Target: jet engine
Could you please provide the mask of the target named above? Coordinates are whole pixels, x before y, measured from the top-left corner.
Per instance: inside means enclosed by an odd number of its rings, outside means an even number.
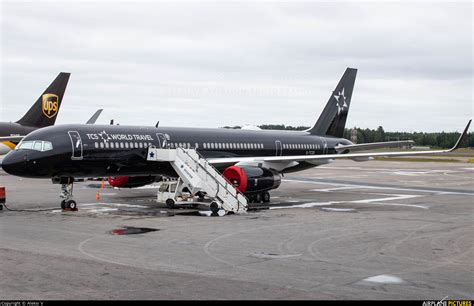
[[[117,177],[108,177],[108,181],[111,186],[121,188],[132,188],[144,186],[155,182],[158,181],[162,177],[152,176],[119,176]]]
[[[241,167],[237,166],[230,166],[223,171],[223,176],[231,183],[235,186],[237,190],[238,190],[246,195],[262,195],[267,194],[266,191],[278,188],[281,182],[281,175],[276,171],[265,168],[252,166],[245,166]]]

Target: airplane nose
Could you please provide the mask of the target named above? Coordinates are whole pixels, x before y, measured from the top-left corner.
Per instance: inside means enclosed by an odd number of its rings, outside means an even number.
[[[4,157],[1,163],[1,166],[3,170],[9,174],[14,175],[21,176],[25,174],[26,168],[26,162],[27,158],[26,153],[21,153],[17,151],[11,151]]]

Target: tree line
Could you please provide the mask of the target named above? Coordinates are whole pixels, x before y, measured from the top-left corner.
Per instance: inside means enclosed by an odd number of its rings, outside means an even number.
[[[381,125],[376,129],[369,129],[355,128],[357,132],[357,143],[365,143],[404,140],[413,140],[417,146],[429,146],[435,148],[450,148],[454,146],[460,135],[460,133],[454,132],[436,132],[432,133],[418,132],[388,132],[384,131],[383,127]],[[281,124],[264,124],[257,126],[262,129],[281,130],[305,130],[311,128],[306,126],[295,126],[297,127]],[[466,146],[470,147],[474,147],[474,133],[468,133]],[[346,127],[343,137],[350,140],[352,135],[352,129],[347,129]],[[231,127],[227,126],[225,128],[241,129],[240,125]]]

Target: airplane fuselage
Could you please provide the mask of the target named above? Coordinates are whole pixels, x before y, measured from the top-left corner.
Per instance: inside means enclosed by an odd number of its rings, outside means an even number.
[[[347,145],[352,143],[342,138],[316,136],[304,131],[280,131],[256,130],[164,127],[101,125],[60,125],[39,129],[25,137],[19,147],[4,158],[2,166],[7,172],[20,176],[36,178],[122,176],[162,175],[177,176],[168,162],[147,161],[148,146],[173,149],[177,147],[193,148],[206,158],[265,156],[312,155],[337,153],[334,148],[337,144]],[[52,149],[43,145],[44,150],[24,149],[22,145],[32,141],[50,142]],[[281,172],[298,171],[319,165],[314,163],[300,162],[285,169]],[[220,171],[229,165],[220,165]]]

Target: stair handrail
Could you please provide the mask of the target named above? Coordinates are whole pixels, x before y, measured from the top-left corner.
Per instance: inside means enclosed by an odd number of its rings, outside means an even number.
[[[248,198],[234,186],[224,177],[225,181],[226,179],[226,184],[230,184],[236,191],[236,195],[235,196],[230,192],[228,192],[231,196],[237,200],[238,205],[240,205],[240,200],[239,202],[238,194],[239,194],[244,197],[248,205]],[[206,169],[207,168],[199,164],[199,161],[196,161],[187,151],[188,149],[177,147],[194,161],[198,163],[201,168],[204,169],[205,172],[212,177],[214,176]],[[210,166],[212,169],[218,173],[221,173],[211,164],[196,150],[195,151],[200,159],[204,159],[206,163],[206,166]],[[217,183],[222,186],[228,191],[228,190],[227,186],[222,184],[217,180],[216,181]]]

